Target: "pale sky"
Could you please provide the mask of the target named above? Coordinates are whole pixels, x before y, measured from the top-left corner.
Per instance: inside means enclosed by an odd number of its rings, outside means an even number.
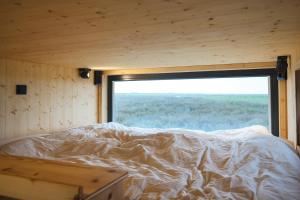
[[[249,77],[245,78],[222,78],[200,79],[188,79],[166,80],[137,81],[124,81],[114,82],[114,92],[117,93],[184,93],[217,94],[268,94],[269,86],[268,82],[268,77]]]

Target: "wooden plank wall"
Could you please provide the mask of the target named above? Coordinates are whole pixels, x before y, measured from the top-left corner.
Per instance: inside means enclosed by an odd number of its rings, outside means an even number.
[[[287,95],[288,121],[288,140],[294,142],[292,143],[296,144],[297,138],[296,129],[297,125],[296,118],[296,103],[300,102],[296,102],[295,85],[295,73],[296,69],[300,69],[300,44],[299,46],[293,53],[292,52],[290,65],[288,69],[287,91]]]
[[[296,126],[297,130],[297,144],[300,148],[300,69],[297,69],[296,72],[295,76],[296,80],[296,120],[297,128]]]
[[[207,71],[211,71],[230,70],[257,69],[261,69],[265,68],[265,69],[274,67],[276,66],[276,62],[253,62],[251,63],[245,63],[223,64],[207,65],[185,66],[171,67],[149,68],[137,68],[113,70],[108,70],[104,71],[104,75],[112,75],[133,74],[140,74],[159,73],[165,73],[184,72],[188,72]]]
[[[71,68],[46,65],[5,59],[0,59],[0,140],[24,136],[30,134],[34,134],[66,129],[71,127],[75,127],[89,124],[96,123],[97,119],[97,88],[93,84],[93,76],[88,81],[79,77],[77,69]],[[27,95],[15,95],[16,84],[27,84]]]
[[[288,70],[287,91],[287,99],[288,105],[287,103],[288,114],[287,119],[288,117],[288,132],[289,132],[288,136],[288,140],[295,142],[295,134],[293,137],[293,132],[296,132],[296,122],[294,122],[295,118],[296,117],[294,113],[295,113],[294,108],[295,110],[295,101],[293,97],[295,93],[294,94],[293,88],[295,88],[293,84],[294,80],[295,80],[294,77],[293,72],[294,74],[294,65],[292,64],[294,61],[294,55],[291,55],[289,62]]]

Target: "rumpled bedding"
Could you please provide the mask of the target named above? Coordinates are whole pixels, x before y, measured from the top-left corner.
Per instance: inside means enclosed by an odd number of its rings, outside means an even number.
[[[147,129],[128,127],[115,123],[106,123],[87,126],[49,134],[33,136],[12,141],[0,146],[0,153],[5,154],[75,162],[123,170],[129,173],[128,177],[124,182],[125,199],[133,200],[138,199],[187,199],[284,199],[291,200],[300,199],[300,160],[294,149],[280,139],[271,135],[264,127],[256,126],[233,130],[209,132],[178,129]]]

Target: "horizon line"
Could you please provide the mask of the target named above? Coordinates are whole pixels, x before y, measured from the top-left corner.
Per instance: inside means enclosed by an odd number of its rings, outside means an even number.
[[[214,95],[268,95],[268,93],[180,93],[176,92],[178,93],[170,92],[118,92],[114,94],[197,94]]]

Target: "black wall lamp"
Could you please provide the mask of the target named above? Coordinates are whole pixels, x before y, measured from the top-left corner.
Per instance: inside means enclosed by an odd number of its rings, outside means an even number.
[[[78,71],[79,69],[79,74],[81,78],[85,79],[89,79],[90,75],[91,69],[87,68],[79,68]]]

